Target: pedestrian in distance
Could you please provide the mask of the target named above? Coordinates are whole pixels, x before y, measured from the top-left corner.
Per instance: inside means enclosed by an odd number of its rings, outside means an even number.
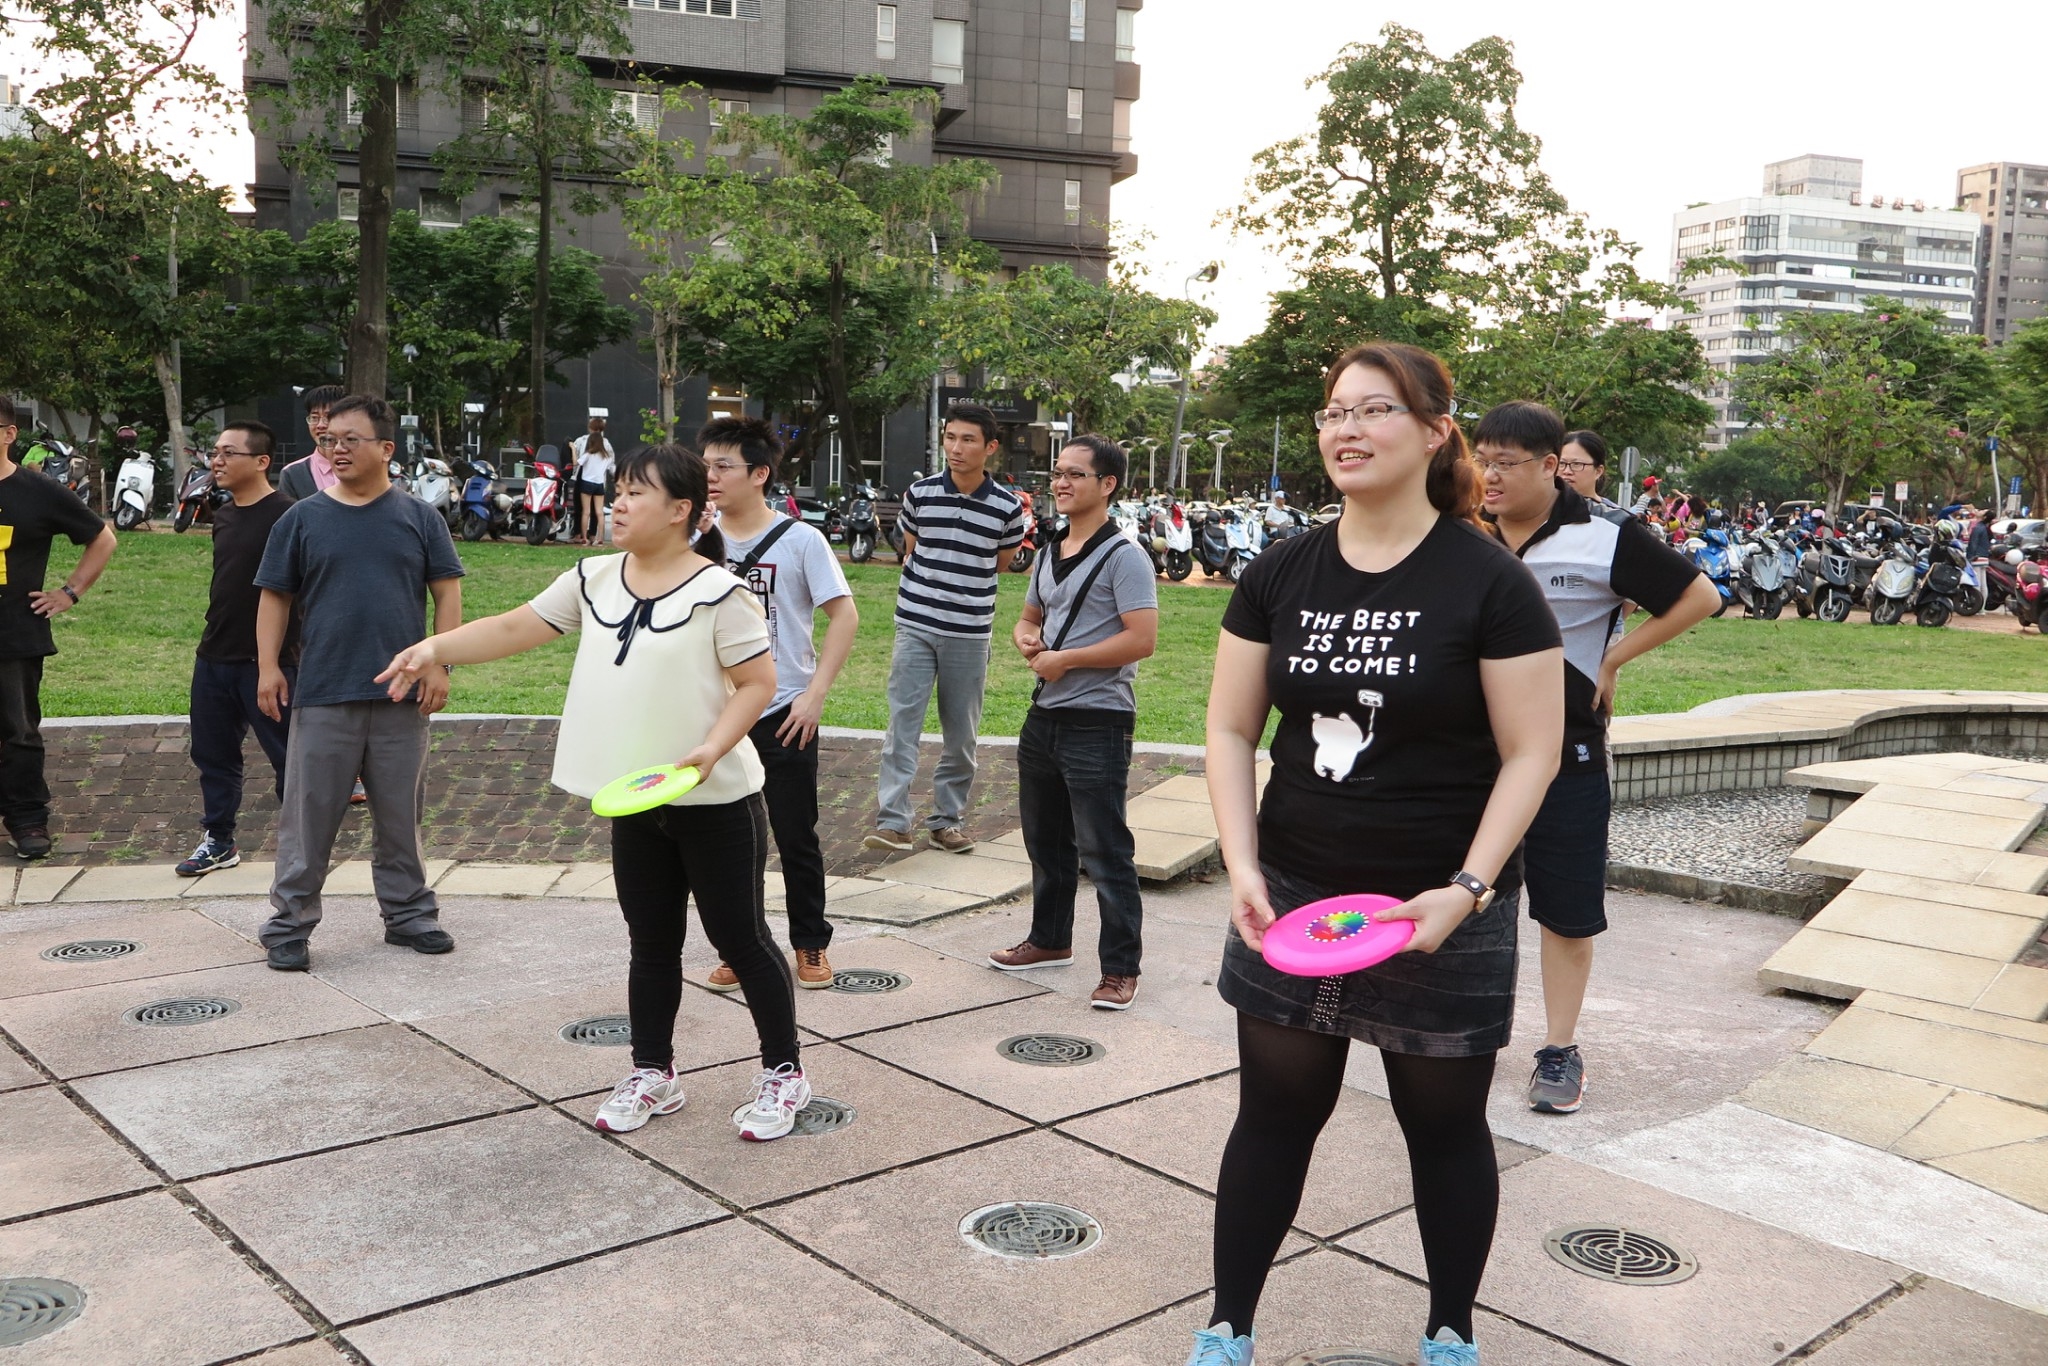
[[[51,794],[46,780],[40,692],[45,658],[57,653],[50,619],[76,606],[102,573],[117,547],[116,533],[63,485],[36,470],[16,465],[12,452],[19,433],[17,408],[10,396],[0,391],[0,813],[20,859],[39,860],[51,854]],[[44,591],[52,539],[60,535],[85,548],[74,568],[55,591]]]
[[[382,398],[350,394],[331,405],[320,447],[336,473],[336,484],[291,506],[273,528],[254,582],[263,592],[257,617],[258,707],[273,722],[292,710],[271,902],[274,912],[258,933],[272,969],[303,972],[310,966],[308,939],[322,918],[322,893],[353,776],[360,774],[373,826],[372,879],[388,942],[430,955],[450,952],[455,941],[440,927],[438,902],[426,881],[420,838],[431,716],[447,702],[451,680],[445,671],[432,671],[399,703],[377,678],[391,656],[425,634],[425,601],[431,596],[438,631],[461,624],[461,564],[440,514],[392,484],[388,466],[396,437],[396,413]],[[302,629],[297,680],[284,674],[284,646],[294,606]]]
[[[1607,733],[1620,671],[1626,664],[1690,629],[1720,608],[1719,592],[1696,565],[1626,514],[1597,509],[1558,474],[1567,433],[1556,412],[1536,402],[1514,401],[1489,409],[1474,431],[1486,512],[1502,541],[1532,570],[1563,635],[1565,724],[1560,768],[1527,832],[1524,853],[1528,914],[1538,924],[1546,1033],[1527,1086],[1528,1105],[1539,1113],[1570,1114],[1582,1107],[1586,1070],[1576,1035],[1592,964],[1595,937],[1607,930],[1604,901],[1611,795]],[[1621,636],[1631,602],[1650,616]]]
[[[950,409],[942,430],[946,467],[936,475],[916,481],[905,491],[898,519],[906,544],[895,614],[895,639],[887,688],[889,724],[880,759],[877,826],[863,839],[866,848],[897,851],[913,849],[910,786],[917,770],[920,733],[933,694],[936,690],[944,749],[936,769],[928,838],[933,848],[963,854],[975,846],[963,825],[975,773],[977,732],[982,711],[999,572],[1009,568],[1024,537],[1027,515],[1023,499],[986,470],[999,445],[999,427],[992,409],[964,402]]]
[[[604,513],[606,482],[615,470],[616,456],[605,437],[606,419],[592,416],[589,420],[587,433],[571,442],[571,451],[575,466],[576,496],[580,521],[575,544],[587,546],[602,544],[605,538]]]
[[[212,573],[203,632],[195,653],[190,706],[190,753],[199,777],[203,808],[202,842],[173,871],[190,878],[239,865],[237,826],[244,789],[243,740],[252,728],[271,765],[280,804],[284,799],[290,717],[288,706],[274,720],[258,706],[259,674],[257,624],[261,592],[255,582],[272,529],[293,503],[271,487],[268,473],[275,434],[261,422],[229,423],[216,439],[209,462],[215,487],[230,496],[213,516]],[[289,622],[277,657],[288,697],[296,685],[299,639],[296,619]]]
[[[1607,443],[1598,433],[1588,430],[1577,430],[1568,433],[1559,461],[1559,474],[1574,491],[1604,512],[1620,512],[1620,506],[1604,496],[1608,451]]]
[[[499,659],[580,633],[551,774],[555,785],[586,799],[617,778],[660,764],[694,767],[700,781],[669,804],[611,821],[614,880],[632,947],[627,989],[634,1067],[597,1109],[595,1128],[622,1133],[682,1108],[686,1096],[674,1066],[673,1027],[684,989],[681,964],[688,902],[694,897],[705,934],[739,978],[760,1040],[762,1065],[751,1098],[732,1113],[743,1139],[765,1142],[788,1134],[812,1092],[800,1062],[791,973],[766,924],[763,890],[768,834],[762,764],[747,736],[774,699],[777,681],[769,628],[754,595],[722,563],[727,553],[716,526],[695,532],[709,499],[704,459],[681,445],[660,445],[631,453],[620,462],[612,528],[622,555],[584,558],[527,604],[401,650],[383,674],[395,693],[445,666]]]
[[[285,466],[276,478],[277,489],[290,501],[300,501],[332,486],[338,477],[332,464],[320,443],[327,429],[329,409],[347,395],[342,387],[330,384],[307,388],[300,396],[312,449],[308,455]]]
[[[796,983],[802,989],[829,989],[834,977],[827,953],[833,931],[826,917],[825,864],[818,835],[819,727],[827,694],[851,653],[858,628],[858,609],[830,544],[819,530],[771,508],[766,492],[776,479],[782,443],[764,419],[724,417],[709,422],[697,436],[707,469],[709,501],[717,513],[726,566],[755,596],[767,620],[776,680],[774,696],[748,734],[764,770],[763,796],[781,867],[790,943],[796,958]],[[716,991],[736,991],[742,982],[730,964],[722,961],[705,982]],[[827,627],[822,650],[813,647],[816,612],[825,612]]]
[[[1142,954],[1142,904],[1126,802],[1136,711],[1134,684],[1138,662],[1154,654],[1158,635],[1157,578],[1149,556],[1119,530],[1108,514],[1129,472],[1125,449],[1096,434],[1068,440],[1054,462],[1051,479],[1055,505],[1069,521],[1032,568],[1024,609],[1012,633],[1014,644],[1038,678],[1017,744],[1022,837],[1032,865],[1033,919],[1025,941],[990,955],[990,964],[1007,972],[1070,964],[1079,872],[1087,868],[1099,912],[1100,980],[1090,999],[1096,1009],[1126,1010],[1136,997]]]
[[[1519,843],[1557,769],[1564,717],[1560,634],[1528,569],[1475,524],[1479,487],[1452,409],[1452,379],[1438,358],[1411,346],[1381,342],[1348,350],[1330,367],[1315,424],[1326,476],[1344,500],[1340,518],[1278,544],[1251,563],[1225,611],[1208,712],[1207,775],[1233,907],[1218,991],[1238,1012],[1240,1106],[1218,1175],[1214,1241],[1216,1295],[1209,1329],[1197,1332],[1189,1366],[1243,1366],[1251,1360],[1253,1318],[1272,1260],[1290,1230],[1318,1134],[1338,1102],[1352,1039],[1378,1046],[1408,1154],[1430,1295],[1419,1366],[1476,1366],[1473,1308],[1493,1237],[1500,1186],[1485,1109],[1497,1051],[1509,1041],[1515,995]],[[1402,900],[1375,918],[1415,922],[1405,951],[1346,976],[1282,975],[1261,954],[1276,916],[1335,894],[1376,893]],[[1256,752],[1272,711],[1279,711],[1270,778],[1261,799],[1254,780]]]

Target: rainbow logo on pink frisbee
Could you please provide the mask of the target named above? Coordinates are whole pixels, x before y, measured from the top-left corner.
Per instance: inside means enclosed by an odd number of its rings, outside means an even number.
[[[1311,940],[1323,943],[1336,943],[1350,938],[1371,924],[1369,915],[1357,912],[1337,912],[1324,915],[1309,922],[1305,932]]]

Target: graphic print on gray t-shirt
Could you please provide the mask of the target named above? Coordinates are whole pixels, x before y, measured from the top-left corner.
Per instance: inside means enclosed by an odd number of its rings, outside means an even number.
[[[790,526],[741,577],[760,603],[768,622],[777,679],[776,693],[764,714],[780,711],[808,687],[816,671],[817,659],[813,638],[815,610],[828,602],[851,593],[830,544],[815,528],[799,523]],[[791,520],[777,513],[759,535],[742,540],[725,533],[727,568],[738,574],[742,563],[775,527]]]

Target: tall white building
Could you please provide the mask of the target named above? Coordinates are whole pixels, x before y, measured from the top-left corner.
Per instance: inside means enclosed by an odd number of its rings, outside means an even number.
[[[1718,448],[1742,433],[1747,425],[1733,408],[1730,385],[1736,367],[1780,346],[1779,325],[1793,311],[1860,311],[1869,297],[1882,296],[1942,310],[1954,331],[1970,331],[1976,288],[1978,224],[1968,212],[1862,191],[1862,160],[1810,154],[1766,166],[1762,195],[1689,207],[1673,216],[1672,281],[1700,310],[1672,321],[1697,333],[1715,377],[1704,397],[1716,408],[1717,426],[1706,444]],[[1741,267],[1684,280],[1686,263],[1706,254],[1727,257]]]

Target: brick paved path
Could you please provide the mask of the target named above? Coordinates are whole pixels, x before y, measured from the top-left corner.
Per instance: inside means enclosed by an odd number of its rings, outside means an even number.
[[[608,823],[591,815],[586,802],[549,786],[557,722],[552,717],[437,720],[428,772],[426,856],[461,860],[570,862],[608,858]],[[156,861],[183,857],[199,839],[200,800],[184,721],[93,726],[45,725],[58,852],[50,862],[66,865]],[[870,873],[886,856],[859,846],[873,819],[879,740],[826,737],[821,749],[821,831],[828,870],[833,876]],[[1015,747],[987,744],[981,751],[968,828],[990,838],[1017,827]],[[276,802],[269,765],[252,739],[244,751],[247,785],[238,840],[245,858],[272,856]],[[1135,794],[1178,772],[1200,771],[1200,760],[1142,753],[1134,758],[1131,788]],[[371,833],[359,807],[344,825],[334,858],[368,857]],[[937,745],[926,745],[913,794],[921,812],[928,809]]]

